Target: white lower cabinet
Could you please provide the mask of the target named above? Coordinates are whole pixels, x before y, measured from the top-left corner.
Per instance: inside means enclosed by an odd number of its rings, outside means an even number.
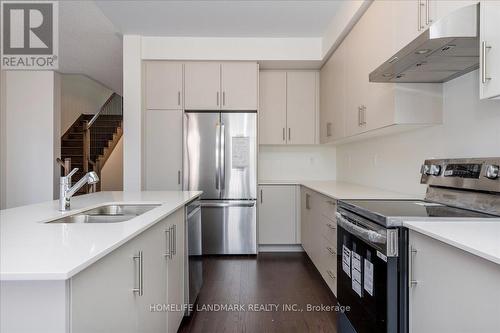
[[[299,243],[297,231],[297,211],[296,198],[297,186],[293,185],[259,185],[258,209],[259,225],[259,244],[264,245],[282,245],[295,244]]]
[[[155,305],[174,304],[181,309],[184,303],[184,208],[179,210],[153,226],[72,278],[70,284],[70,324],[72,333],[142,332],[176,332],[182,319],[183,312],[163,311],[151,311],[150,307]]]
[[[500,287],[500,265],[494,263],[417,232],[410,230],[409,239],[409,278],[411,282],[409,289],[409,333],[440,333],[473,332],[492,333],[499,332],[500,326]]]
[[[301,235],[302,245],[305,251],[311,259],[327,284],[335,296],[337,293],[337,225],[335,217],[336,205],[336,200],[327,197],[302,186],[301,191]]]

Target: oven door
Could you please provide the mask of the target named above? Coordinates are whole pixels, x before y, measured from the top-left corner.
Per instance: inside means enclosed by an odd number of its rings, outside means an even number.
[[[347,227],[338,226],[338,253],[340,257],[337,264],[338,280],[338,300],[340,305],[349,306],[350,310],[341,315],[339,322],[339,332],[344,333],[394,333],[398,332],[399,297],[398,257],[387,257],[377,249],[375,244],[371,244],[351,230],[347,232]]]

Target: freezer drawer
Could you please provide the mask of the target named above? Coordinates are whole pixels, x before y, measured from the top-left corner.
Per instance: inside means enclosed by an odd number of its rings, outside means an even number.
[[[229,200],[227,201],[202,201],[202,246],[204,255],[211,254],[257,254],[256,237],[256,202],[253,200]]]

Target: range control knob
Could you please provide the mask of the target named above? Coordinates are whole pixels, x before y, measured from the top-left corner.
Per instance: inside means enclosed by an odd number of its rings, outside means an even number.
[[[500,174],[500,167],[497,165],[488,165],[486,168],[485,177],[489,179],[495,179],[499,178]]]
[[[428,175],[437,176],[439,176],[441,172],[441,166],[439,165],[430,165],[429,170],[427,172]]]

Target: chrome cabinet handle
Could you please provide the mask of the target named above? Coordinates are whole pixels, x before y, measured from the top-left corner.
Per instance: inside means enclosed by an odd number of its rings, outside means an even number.
[[[222,103],[225,107],[226,104],[225,91],[223,91],[222,95],[223,101]]]
[[[179,90],[178,93],[178,97],[177,95],[178,99],[178,104],[180,107],[181,103],[181,94]]]
[[[286,139],[286,135],[285,132],[286,132],[285,128],[283,128],[282,135],[283,141],[287,140]]]
[[[168,258],[172,258],[171,243],[171,229],[169,228],[165,230],[165,235],[166,251],[164,255],[164,257]]]
[[[362,117],[362,113],[361,115],[362,111],[361,106],[358,106],[358,126],[361,126],[362,124],[362,120],[361,122]]]
[[[217,106],[219,106],[219,92],[217,92],[216,95]]]
[[[491,49],[491,46],[487,46],[486,41],[482,41],[481,46],[481,51],[482,49],[481,56],[482,56],[481,61],[482,68],[481,75],[481,80],[483,84],[486,84],[486,82],[492,79],[489,77],[487,77],[487,71],[486,67],[487,65],[486,58],[486,54],[487,50]]]
[[[173,248],[174,236],[173,230],[173,226],[170,226],[169,229],[170,230],[169,235],[169,252],[170,254],[169,259],[172,259],[173,257],[174,252]]]
[[[288,128],[288,139],[290,143],[291,140],[291,128]]]
[[[309,211],[310,207],[310,203],[309,202],[310,196],[307,192],[306,195],[306,209],[308,209]]]
[[[414,257],[415,257],[417,253],[417,249],[413,248],[413,246],[410,246],[409,261],[409,266],[408,264],[409,270],[409,275],[408,273],[409,279],[409,286],[411,287],[415,287],[418,283],[418,281],[414,279]]]
[[[260,199],[261,205],[263,202],[263,191],[264,190],[260,189]]]
[[[181,182],[181,172],[182,171],[178,170],[178,176],[177,174],[178,178],[177,176],[178,180],[178,183],[180,186]]]
[[[175,223],[172,227],[172,241],[173,239],[172,246],[172,255],[176,255],[176,225]]]
[[[336,256],[336,252],[330,247],[327,247],[327,249],[330,253],[332,255]]]
[[[422,13],[421,15],[422,7],[426,6],[424,5],[426,4],[422,1],[424,0],[419,0],[418,13],[418,21],[419,27],[418,31],[420,31],[424,29],[425,27],[422,21]]]
[[[433,21],[430,18],[430,0],[426,0],[426,24],[427,26]]]
[[[332,123],[330,122],[329,121],[326,125],[326,135],[327,137],[331,137],[332,135]]]
[[[138,261],[138,284],[139,284],[138,288],[133,288],[133,293],[137,293],[139,296],[143,296],[143,252],[139,250],[138,255],[134,255],[133,257],[134,263],[137,259]]]

